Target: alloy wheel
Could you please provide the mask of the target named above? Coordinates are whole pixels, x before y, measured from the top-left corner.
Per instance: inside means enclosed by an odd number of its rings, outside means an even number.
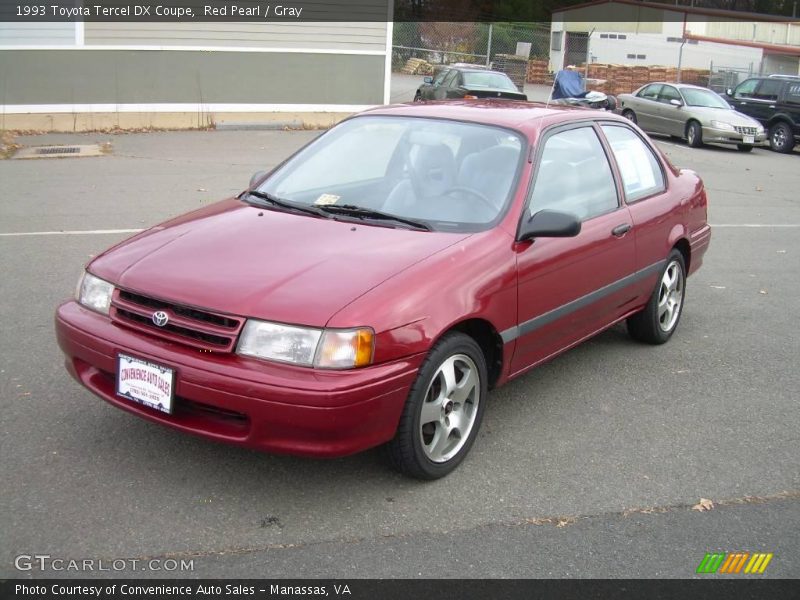
[[[673,260],[669,265],[663,274],[660,286],[658,301],[658,318],[659,326],[663,332],[670,332],[675,325],[679,317],[683,299],[684,276],[682,267],[678,262]]]
[[[425,395],[420,414],[419,433],[422,449],[428,459],[436,463],[444,463],[454,457],[468,440],[476,419],[481,392],[480,374],[476,365],[470,357],[464,354],[456,354],[445,360],[439,367],[432,378]]]
[[[787,138],[786,131],[784,127],[779,126],[774,128],[772,134],[772,138],[773,146],[781,148],[787,143]]]

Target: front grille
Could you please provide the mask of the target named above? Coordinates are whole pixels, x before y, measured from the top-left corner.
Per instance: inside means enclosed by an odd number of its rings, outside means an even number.
[[[751,135],[755,136],[757,133],[757,127],[751,127],[735,126],[736,132],[743,135]]]
[[[239,321],[236,319],[184,306],[172,304],[128,291],[120,290],[120,297],[121,299],[157,310],[171,309],[175,314],[191,319],[208,322],[221,327],[233,329],[238,327]]]
[[[113,295],[110,316],[114,322],[155,336],[209,351],[220,352],[231,352],[244,322],[243,318],[211,312],[206,310],[174,303],[125,290],[116,290]],[[164,311],[168,317],[167,325],[157,326],[153,321],[154,311]]]

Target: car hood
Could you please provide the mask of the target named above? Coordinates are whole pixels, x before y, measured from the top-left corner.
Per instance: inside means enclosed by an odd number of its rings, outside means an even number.
[[[257,208],[235,200],[228,200],[148,230],[100,255],[88,267],[92,273],[121,287],[160,299],[221,312],[270,320],[321,327],[341,308],[387,279],[468,236],[464,234],[426,232],[366,225],[356,222],[336,221]]]
[[[704,107],[689,106],[684,108],[693,116],[701,120],[704,125],[710,125],[710,120],[715,120],[728,123],[734,126],[749,127],[756,127],[760,124],[750,117],[732,109],[719,109]]]

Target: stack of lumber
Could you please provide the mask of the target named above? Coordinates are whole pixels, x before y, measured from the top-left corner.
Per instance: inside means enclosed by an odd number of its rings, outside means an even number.
[[[501,71],[507,75],[517,87],[519,91],[523,91],[527,75],[528,61],[527,57],[505,54],[499,54],[494,57],[492,65],[494,70]]]
[[[545,59],[535,59],[528,61],[526,80],[528,83],[545,84],[549,75],[549,61]]]
[[[416,58],[409,58],[405,65],[401,70],[402,73],[410,75],[430,75],[433,71],[433,66],[425,60]]]
[[[590,63],[587,70],[589,79],[605,80],[605,82],[596,86],[587,85],[587,88],[613,95],[632,92],[650,82],[660,81],[673,82],[678,80],[678,68],[655,65],[650,66]],[[704,86],[708,85],[709,71],[704,69],[681,69],[681,82]],[[581,64],[579,71],[583,73],[586,66]]]
[[[709,81],[710,71],[706,69],[681,69],[681,82],[686,83],[703,86],[708,86]]]

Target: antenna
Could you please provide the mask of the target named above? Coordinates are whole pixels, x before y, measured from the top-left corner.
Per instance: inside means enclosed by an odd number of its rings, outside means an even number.
[[[556,72],[553,79],[553,83],[551,86],[550,92],[546,103],[546,108],[549,108],[549,105],[552,99],[553,92],[555,87],[556,78],[558,74],[558,72]]]

